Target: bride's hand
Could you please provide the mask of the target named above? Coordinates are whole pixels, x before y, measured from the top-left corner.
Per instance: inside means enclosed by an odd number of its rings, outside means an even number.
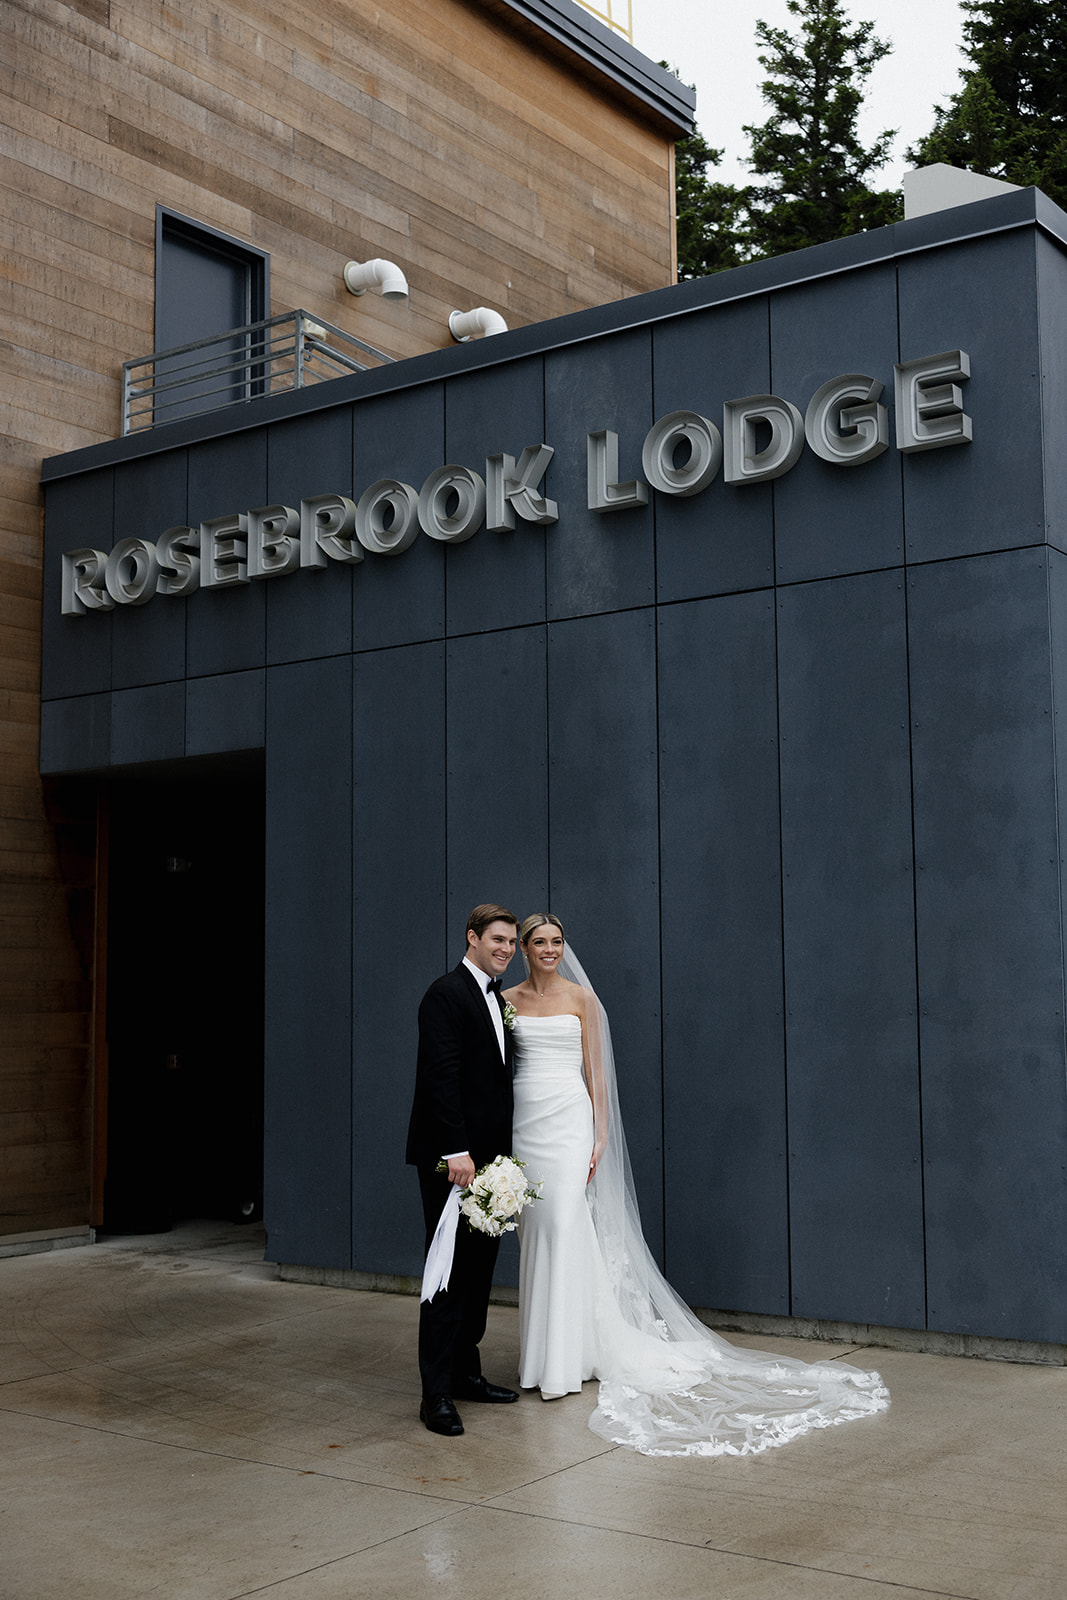
[[[587,1184],[593,1179],[595,1175],[607,1141],[598,1141],[595,1145],[592,1154],[589,1166],[589,1171],[587,1179]]]

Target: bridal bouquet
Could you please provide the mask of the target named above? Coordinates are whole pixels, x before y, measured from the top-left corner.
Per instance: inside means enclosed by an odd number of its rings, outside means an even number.
[[[496,1237],[515,1228],[515,1218],[527,1204],[539,1197],[541,1184],[529,1185],[523,1175],[524,1163],[512,1157],[498,1156],[476,1172],[473,1182],[465,1188],[452,1185],[432,1239],[424,1269],[421,1297],[423,1301],[430,1300],[439,1289],[448,1289],[454,1252],[456,1230],[461,1212],[471,1228]],[[447,1162],[443,1160],[436,1165],[439,1172],[447,1172]]]
[[[515,1229],[515,1219],[525,1206],[539,1197],[541,1184],[529,1185],[523,1175],[524,1163],[512,1157],[499,1156],[478,1170],[471,1185],[461,1191],[460,1210],[472,1228],[495,1237]]]

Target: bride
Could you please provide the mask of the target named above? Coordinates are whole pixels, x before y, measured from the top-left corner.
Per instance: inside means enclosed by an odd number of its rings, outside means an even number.
[[[543,1182],[541,1198],[520,1214],[520,1386],[539,1389],[545,1400],[580,1391],[584,1379],[600,1378],[599,1400],[589,1425],[602,1438],[653,1455],[749,1454],[786,1443],[804,1433],[887,1409],[889,1395],[879,1376],[836,1361],[813,1363],[734,1347],[700,1322],[666,1283],[644,1241],[619,1110],[608,1021],[554,915],[540,912],[524,919],[519,936],[528,976],[506,993],[516,1058],[513,1148],[531,1180]]]

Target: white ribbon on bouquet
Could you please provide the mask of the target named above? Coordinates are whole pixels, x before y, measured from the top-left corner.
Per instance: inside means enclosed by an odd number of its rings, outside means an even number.
[[[426,1259],[420,1301],[431,1300],[438,1289],[447,1289],[452,1267],[457,1229],[460,1215],[461,1186],[453,1183],[437,1224]]]

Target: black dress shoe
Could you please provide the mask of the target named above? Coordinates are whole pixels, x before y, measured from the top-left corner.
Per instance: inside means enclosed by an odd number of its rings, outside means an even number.
[[[454,1383],[454,1395],[466,1401],[499,1404],[513,1403],[519,1398],[517,1392],[488,1382],[483,1375]]]
[[[445,1394],[424,1397],[420,1406],[420,1419],[430,1431],[446,1436],[458,1436],[464,1433],[463,1425],[458,1413],[450,1397]]]

